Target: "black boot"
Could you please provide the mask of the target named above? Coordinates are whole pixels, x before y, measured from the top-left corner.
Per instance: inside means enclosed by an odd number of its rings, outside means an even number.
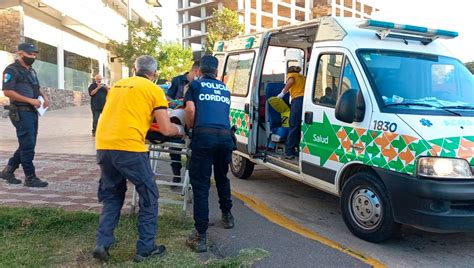
[[[205,233],[203,234],[198,233],[196,230],[193,230],[193,231],[186,241],[186,245],[192,249],[194,251],[198,253],[206,252],[207,250],[206,239],[206,235]]]
[[[28,187],[44,187],[48,186],[48,182],[40,180],[36,175],[31,175],[26,178],[25,181],[24,185]]]
[[[104,262],[108,261],[110,255],[108,249],[109,251],[109,248],[104,246],[98,245],[97,245],[93,251],[92,253],[94,258]]]
[[[8,165],[0,172],[0,178],[4,179],[5,180],[10,184],[20,184],[21,182],[21,180],[16,179],[15,175],[14,174],[15,169],[14,168]]]
[[[222,213],[222,222],[225,229],[230,229],[234,227],[234,218],[231,212],[230,211],[227,213]]]
[[[152,258],[160,257],[164,255],[166,251],[166,247],[163,245],[158,245],[160,246],[155,246],[155,249],[148,253],[144,254],[136,254],[133,260],[138,263],[146,260]]]

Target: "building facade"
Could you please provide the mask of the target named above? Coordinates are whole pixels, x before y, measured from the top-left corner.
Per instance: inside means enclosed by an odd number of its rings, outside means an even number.
[[[121,42],[128,40],[128,32],[126,25],[128,19],[141,23],[160,23],[153,9],[160,6],[158,1],[144,0],[87,0],[75,1],[53,0],[1,0],[0,5],[0,37],[0,69],[3,69],[14,60],[14,54],[18,44],[25,41],[35,43],[38,47],[40,52],[33,66],[37,71],[40,82],[52,101],[52,108],[58,108],[88,102],[87,88],[95,74],[102,74],[106,82],[112,83],[128,75],[128,70],[116,58],[107,47],[109,40]]]
[[[363,0],[178,0],[178,19],[181,30],[182,43],[187,46],[191,46],[194,51],[201,51],[204,46],[207,34],[206,29],[206,21],[210,19],[214,10],[224,7],[237,11],[240,22],[244,24],[246,33],[257,32],[265,30],[312,19],[328,15],[332,16],[364,18],[369,18],[376,9],[373,7],[365,4]]]

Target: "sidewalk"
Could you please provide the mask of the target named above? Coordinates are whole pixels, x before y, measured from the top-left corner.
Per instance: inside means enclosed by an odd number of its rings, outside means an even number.
[[[91,121],[92,116],[88,106],[67,108],[49,112],[40,121],[37,151],[34,162],[39,177],[48,181],[50,185],[44,189],[27,188],[22,185],[9,185],[0,179],[0,206],[17,207],[55,207],[69,210],[100,211],[101,207],[97,200],[96,193],[100,171],[95,161],[94,138],[90,135]],[[263,217],[256,213],[235,197],[233,199],[233,213],[236,219],[236,228],[228,230],[224,229],[221,225],[215,186],[211,186],[210,207],[210,221],[211,225],[208,232],[209,241],[211,245],[209,253],[218,258],[237,255],[241,249],[260,248],[269,252],[269,256],[254,265],[260,267],[367,267],[368,265],[348,255],[317,242],[303,237],[268,221]],[[0,118],[0,166],[4,166],[17,146],[14,130],[8,118]],[[128,209],[132,187],[128,187],[127,198],[124,208]],[[17,178],[23,180],[24,176],[21,167],[16,173]]]

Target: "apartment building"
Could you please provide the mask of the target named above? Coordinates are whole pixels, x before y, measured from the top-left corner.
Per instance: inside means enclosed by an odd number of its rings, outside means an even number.
[[[34,42],[39,48],[40,52],[37,60],[33,65],[37,71],[41,85],[50,91],[54,91],[53,98],[59,96],[75,96],[80,92],[85,93],[94,74],[102,74],[107,82],[112,83],[128,75],[128,71],[107,48],[107,43],[111,40],[122,42],[128,40],[128,31],[125,26],[128,19],[141,23],[152,23],[159,24],[160,20],[155,13],[156,7],[160,7],[160,3],[156,0],[80,0],[75,1],[55,0],[1,0],[0,5],[0,45],[0,69],[4,69],[14,58],[13,53],[20,42]],[[68,106],[67,103],[56,102],[55,105]],[[80,98],[87,102],[87,94],[80,94],[86,98]],[[71,102],[70,99],[63,102]]]
[[[245,26],[245,32],[247,33],[264,30],[311,19],[329,15],[334,16],[348,17],[367,18],[371,16],[372,12],[377,10],[373,7],[365,4],[364,0],[178,0],[178,17],[179,23],[182,33],[182,43],[187,46],[191,46],[196,51],[201,51],[206,39],[206,21],[210,19],[214,10],[226,7],[239,13],[239,19]]]

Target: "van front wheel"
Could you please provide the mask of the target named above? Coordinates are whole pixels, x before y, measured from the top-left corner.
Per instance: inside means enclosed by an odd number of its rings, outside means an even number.
[[[341,208],[344,221],[351,232],[356,236],[364,240],[372,242],[382,242],[392,237],[399,229],[401,225],[394,221],[392,208],[384,186],[377,177],[370,173],[366,172],[360,172],[350,177],[344,185],[341,194]]]
[[[232,160],[230,164],[230,168],[233,175],[238,178],[241,179],[246,179],[251,176],[252,173],[254,169],[254,163],[238,154],[234,153],[232,155]]]

